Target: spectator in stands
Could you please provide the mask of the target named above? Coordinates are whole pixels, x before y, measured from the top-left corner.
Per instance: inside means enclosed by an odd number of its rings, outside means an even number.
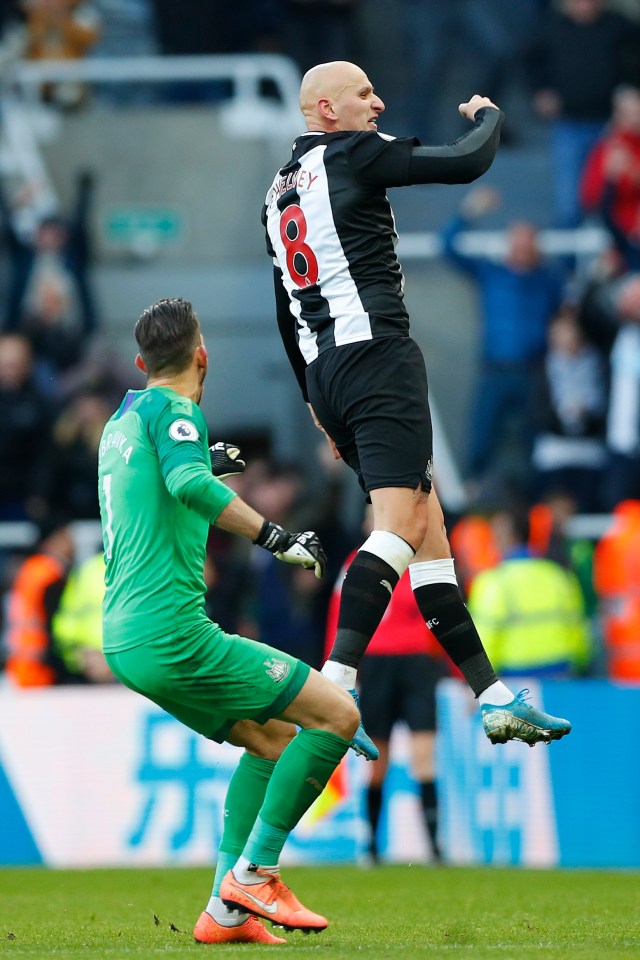
[[[443,137],[438,133],[435,114],[448,71],[453,61],[459,67],[468,65],[471,86],[495,102],[503,102],[506,86],[513,76],[514,68],[538,25],[539,13],[537,0],[518,0],[517,5],[510,0],[447,0],[443,2],[425,2],[421,0],[404,0],[400,5],[405,40],[407,83],[407,130],[418,135],[423,143],[439,142]],[[513,135],[512,129],[507,126],[507,143]],[[502,128],[501,143],[505,142],[505,127]]]
[[[373,763],[366,793],[366,810],[369,823],[369,854],[374,863],[379,861],[378,838],[384,783],[389,769],[391,732],[396,723],[405,722],[410,730],[412,771],[419,790],[421,807],[432,860],[440,862],[441,854],[438,838],[438,806],[435,779],[436,686],[439,680],[451,673],[444,651],[424,622],[414,601],[408,572],[404,573],[394,591],[389,605],[368,647],[359,669],[360,708],[363,722],[379,751],[379,758]],[[342,584],[355,550],[347,558],[337,578],[329,607],[326,630],[326,652],[330,651],[336,631]],[[372,512],[368,507],[364,528],[368,536],[372,527]]]
[[[94,179],[86,173],[79,177],[75,214],[69,223],[57,217],[48,217],[39,223],[33,241],[26,240],[14,226],[14,215],[0,190],[0,206],[4,219],[4,232],[11,262],[11,276],[4,330],[24,333],[31,341],[39,367],[40,380],[43,385],[55,385],[57,375],[79,361],[83,355],[89,338],[97,326],[96,312],[87,273],[90,253],[87,220]]]
[[[249,599],[255,619],[257,639],[268,644],[273,640],[279,649],[292,654],[318,669],[322,666],[326,612],[321,582],[312,585],[297,577],[292,567],[280,563],[271,555],[263,557],[264,551],[254,551],[253,590]],[[293,521],[305,489],[304,475],[296,465],[268,462],[259,482],[251,487],[251,503],[257,511],[267,510],[274,521],[284,526]],[[245,478],[249,483],[261,465],[250,463]],[[282,574],[276,567],[283,567]]]
[[[612,238],[629,269],[640,269],[640,89],[627,86],[618,89],[613,96],[613,115],[609,129],[589,154],[581,183],[581,198],[585,210],[600,213],[611,233]]]
[[[152,0],[94,0],[96,7],[99,12],[103,26],[99,40],[92,52],[93,56],[101,57],[114,56],[135,56],[156,55],[157,49]]]
[[[595,547],[593,572],[595,585],[599,600],[599,611],[604,640],[607,674],[612,680],[628,684],[640,682],[640,566],[638,562],[640,555],[640,502],[636,500],[626,500],[614,508],[612,523]]]
[[[153,0],[153,5],[158,45],[163,55],[204,55],[273,50],[278,45],[277,25],[281,25],[280,0],[246,0],[241,4],[231,5],[220,0],[179,0]],[[171,83],[165,86],[164,95],[167,100],[179,103],[217,101],[229,96],[232,91],[229,82],[224,80]]]
[[[27,26],[27,40],[26,57],[35,60],[72,60],[84,58],[98,40],[101,32],[100,16],[95,5],[85,0],[23,0]],[[86,88],[81,83],[69,82],[46,84],[42,92],[44,99],[66,109],[78,107],[86,98]]]
[[[4,73],[5,68],[23,57],[27,44],[27,33],[25,21],[25,16],[20,0],[5,0],[0,6],[0,73]]]
[[[570,522],[578,511],[576,501],[568,494],[560,489],[548,493],[541,502],[534,504],[529,511],[530,534],[528,545],[533,555],[545,557],[573,571],[578,580],[584,601],[586,617],[598,633],[596,620],[598,602],[593,581],[593,568],[594,542],[587,535],[575,536],[570,531]]]
[[[327,62],[337,60],[353,60],[356,54],[355,14],[361,0],[279,0],[281,7],[281,23],[283,27],[284,52],[297,62],[302,74],[319,62]]]
[[[53,649],[64,665],[65,670],[58,678],[58,683],[105,683],[114,681],[114,677],[106,662],[102,649],[102,603],[105,589],[104,576],[104,557],[100,552],[73,568],[65,583],[51,624]]]
[[[320,671],[323,663],[324,629],[326,610],[321,582],[310,583],[311,578],[298,577],[294,569],[284,568],[281,574],[276,568],[275,558],[270,558],[259,569],[255,590],[258,639],[268,645],[278,636],[278,648],[297,657]]]
[[[48,489],[48,502],[77,520],[99,519],[99,510],[97,494],[97,450],[102,431],[111,413],[111,408],[100,396],[89,394],[80,394],[64,407],[53,425],[50,464],[50,477]]]
[[[612,509],[620,502],[627,499],[640,499],[640,274],[631,274],[621,279],[615,286],[613,295],[617,318],[620,325],[611,353],[611,381],[606,433],[608,452],[608,462],[606,467],[604,489],[605,508]]]
[[[589,262],[581,281],[581,287],[576,298],[577,320],[588,342],[597,348],[608,369],[611,351],[620,327],[617,306],[619,288],[629,274],[616,249],[610,246]]]
[[[204,577],[207,590],[205,597],[205,610],[209,618],[220,624],[226,632],[243,635],[251,634],[255,627],[255,616],[246,624],[244,618],[247,614],[245,601],[252,588],[250,580],[250,563],[245,551],[238,549],[237,538],[218,528],[211,528],[207,544],[207,553],[204,571]]]
[[[477,513],[469,513],[459,518],[451,531],[449,538],[455,562],[456,574],[464,596],[467,597],[471,584],[479,572],[494,566],[500,562],[501,557],[495,542],[494,534],[488,516]]]
[[[333,584],[342,566],[343,558],[360,544],[362,536],[360,517],[361,503],[357,486],[350,487],[348,474],[345,474],[343,461],[335,459],[329,446],[324,439],[315,448],[315,460],[305,480],[305,489],[296,509],[295,520],[301,529],[315,529],[328,555],[327,563],[316,601],[321,612],[321,619],[324,624],[328,607],[333,593]],[[356,495],[353,503],[348,502],[349,493]]]
[[[526,510],[507,509],[496,512],[491,523],[503,558],[500,564],[479,574],[472,583],[468,605],[489,656],[502,676],[566,678],[584,673],[589,666],[591,655],[591,640],[580,587],[573,573],[548,559],[533,556],[527,546],[529,539],[529,520]]]
[[[122,356],[118,351],[116,341],[108,339],[108,331],[92,336],[80,361],[60,374],[58,378],[60,401],[65,403],[81,395],[90,395],[100,397],[113,409],[127,390],[143,386],[143,380],[138,371],[129,372],[123,362]]]
[[[0,521],[34,519],[41,517],[46,507],[45,497],[47,485],[51,421],[48,401],[34,382],[32,350],[27,339],[16,334],[0,334]]]
[[[530,79],[534,92],[534,107],[539,115],[552,123],[551,145],[554,174],[555,213],[558,226],[572,228],[580,222],[579,182],[586,158],[601,136],[611,112],[611,99],[614,89],[625,80],[632,81],[630,74],[638,45],[638,34],[633,24],[625,18],[606,9],[603,0],[561,0],[559,9],[551,8],[529,52]]]
[[[41,524],[39,541],[35,551],[19,568],[8,595],[6,631],[6,674],[15,685],[21,687],[48,686],[59,682],[66,672],[63,661],[57,656],[52,639],[52,619],[58,607],[74,556],[74,544],[67,520],[50,514]]]
[[[462,253],[457,245],[459,233],[499,205],[500,196],[494,189],[482,187],[471,191],[464,200],[459,214],[452,219],[442,234],[445,255],[453,265],[464,271],[476,282],[480,298],[481,336],[481,368],[472,406],[466,477],[478,479],[495,465],[502,431],[508,421],[516,422],[525,447],[521,457],[528,473],[533,433],[531,410],[536,376],[545,352],[548,323],[561,302],[562,285],[560,272],[541,258],[536,227],[529,223],[514,223],[508,228],[506,256],[499,263],[486,257],[471,257]]]
[[[92,52],[92,58],[156,56],[158,51],[152,0],[94,0],[102,21],[102,29],[100,37]],[[95,100],[108,104],[113,104],[123,107],[142,106],[157,102],[157,85],[137,82],[99,83],[93,85],[93,95]]]
[[[576,501],[579,512],[598,512],[601,508],[602,475],[605,459],[604,433],[607,393],[606,377],[601,357],[596,348],[587,343],[572,308],[565,306],[554,318],[549,329],[549,346],[539,378],[535,407],[538,429],[533,451],[533,464],[537,474],[539,495],[562,490]]]

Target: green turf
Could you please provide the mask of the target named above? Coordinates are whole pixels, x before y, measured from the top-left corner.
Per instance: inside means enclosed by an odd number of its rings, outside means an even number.
[[[428,958],[432,960],[471,958],[475,960],[547,958],[558,960],[620,960],[640,957],[640,873],[583,872],[407,867],[392,866],[368,870],[348,867],[288,868],[284,875],[303,902],[329,917],[332,925],[321,935],[288,934],[287,947],[235,946],[204,946],[193,943],[191,929],[210,892],[210,871],[199,869],[56,871],[41,869],[0,869],[0,955],[23,960],[50,957],[118,960],[122,958],[199,957],[212,953],[231,956],[278,952],[289,958],[326,956],[327,960]]]

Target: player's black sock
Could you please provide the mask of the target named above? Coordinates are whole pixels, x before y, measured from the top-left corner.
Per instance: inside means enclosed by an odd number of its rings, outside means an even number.
[[[438,811],[436,786],[434,781],[426,781],[420,783],[420,792],[424,821],[431,842],[434,859],[438,862],[441,858],[441,853],[438,841]]]
[[[377,832],[379,823],[382,804],[382,786],[369,785],[366,794],[367,814],[370,827],[370,840],[369,849],[371,854],[374,859],[378,859]]]
[[[399,580],[398,574],[392,566],[380,557],[361,549],[356,555],[347,572],[342,588],[336,638],[329,659],[357,669],[372,636],[379,624],[391,599],[392,592]]]
[[[449,582],[437,582],[414,587],[414,595],[423,618],[445,651],[464,676],[476,697],[498,679],[485,651],[478,633],[464,602],[458,586]]]

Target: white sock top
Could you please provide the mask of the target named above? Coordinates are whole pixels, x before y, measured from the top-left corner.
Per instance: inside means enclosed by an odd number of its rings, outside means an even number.
[[[357,672],[356,668],[335,661],[327,660],[322,668],[322,674],[342,688],[349,691],[354,689],[356,684]]]
[[[411,546],[399,536],[391,532],[382,530],[374,530],[359,549],[370,553],[380,558],[390,565],[401,578],[415,553]]]
[[[249,914],[239,910],[233,910],[226,906],[218,896],[212,896],[206,908],[206,912],[218,923],[222,926],[229,927],[237,926],[245,922]]]
[[[232,869],[233,875],[238,882],[247,885],[265,883],[265,877],[254,870],[248,870],[252,865],[244,856],[240,856],[237,862]],[[276,873],[279,871],[279,867],[277,863],[274,865],[259,865],[260,869]]]
[[[497,680],[482,692],[478,697],[478,701],[480,705],[485,704],[496,706],[501,706],[510,703],[514,700],[514,695],[502,681]]]
[[[435,560],[410,563],[409,568],[412,589],[414,590],[422,586],[439,583],[448,583],[458,586],[457,578],[455,573],[454,562],[452,558],[444,558]]]

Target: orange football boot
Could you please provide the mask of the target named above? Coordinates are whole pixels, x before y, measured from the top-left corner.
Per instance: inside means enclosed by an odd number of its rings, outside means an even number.
[[[206,912],[202,912],[193,932],[194,940],[203,943],[228,943],[237,942],[271,944],[285,944],[287,941],[270,933],[254,915],[250,915],[243,923],[235,926],[222,926]]]
[[[301,930],[305,933],[319,932],[328,926],[328,919],[305,908],[291,891],[280,879],[280,874],[258,869],[256,875],[264,877],[264,882],[255,884],[243,884],[237,881],[232,870],[226,874],[221,885],[220,898],[228,907],[254,913],[275,925],[282,926],[286,930]]]

